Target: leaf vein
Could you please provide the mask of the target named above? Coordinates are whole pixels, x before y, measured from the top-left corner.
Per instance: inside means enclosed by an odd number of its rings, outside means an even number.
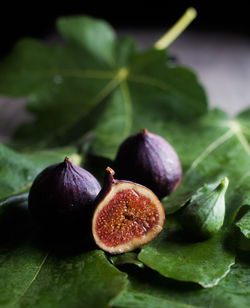
[[[126,80],[124,79],[121,83],[121,87],[124,99],[126,111],[126,130],[125,128],[124,135],[125,137],[130,134],[131,129],[132,125],[132,104],[131,97],[128,85]]]
[[[91,70],[71,69],[52,69],[46,71],[34,72],[34,75],[40,75],[41,77],[45,76],[54,76],[52,75],[63,77],[83,78],[96,79],[107,79],[114,78],[117,72],[115,71],[109,71],[95,70]]]
[[[169,88],[165,83],[161,81],[144,75],[140,75],[130,74],[128,77],[129,80],[132,81],[139,83],[141,83],[152,86],[155,86],[163,90],[169,90]]]
[[[247,140],[241,132],[242,131],[236,131],[235,134],[238,139],[242,145],[247,154],[250,156],[250,147]]]
[[[14,305],[22,299],[27,292],[31,286],[38,276],[42,268],[46,261],[49,254],[48,252],[44,257],[35,274],[27,286],[17,299],[14,301],[12,305]]]
[[[247,128],[241,125],[241,130],[246,134],[250,136],[250,130]]]
[[[80,113],[74,121],[74,123],[69,123],[71,124],[66,127],[62,127],[64,128],[57,132],[57,137],[61,135],[66,133],[69,130],[87,114],[100,103],[112,92],[112,90],[116,88],[120,83],[121,82],[117,75],[116,77],[106,84],[99,92],[96,96],[92,98],[90,105],[90,107],[86,109],[84,109],[82,113]]]
[[[234,274],[233,275],[236,279],[238,283],[242,288],[243,289],[249,294],[250,294],[250,291],[240,279]]]
[[[197,167],[198,164],[206,157],[217,148],[229,139],[234,135],[234,131],[231,129],[224,134],[218,138],[210,144],[208,146],[194,161],[191,166],[187,172],[188,173],[190,172]]]

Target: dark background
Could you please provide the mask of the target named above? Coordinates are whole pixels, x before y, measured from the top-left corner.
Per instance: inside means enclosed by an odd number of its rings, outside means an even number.
[[[44,38],[54,31],[55,19],[60,16],[86,14],[91,16],[105,19],[109,22],[116,28],[130,28],[151,29],[158,28],[167,30],[184,12],[188,7],[192,6],[196,8],[198,16],[192,25],[191,29],[199,31],[209,30],[210,31],[224,31],[228,33],[250,34],[250,30],[249,11],[247,7],[247,1],[228,2],[218,1],[217,2],[207,1],[168,1],[162,2],[152,1],[148,4],[144,2],[133,1],[132,4],[126,1],[119,1],[113,2],[110,6],[108,2],[104,5],[97,2],[84,2],[79,5],[79,3],[74,5],[71,1],[66,6],[52,2],[51,5],[41,5],[41,3],[30,4],[25,6],[23,2],[19,8],[17,4],[11,2],[9,3],[5,2],[5,7],[0,7],[0,56],[7,54],[15,42],[21,37],[28,36],[40,38]],[[53,3],[58,5],[53,8]]]

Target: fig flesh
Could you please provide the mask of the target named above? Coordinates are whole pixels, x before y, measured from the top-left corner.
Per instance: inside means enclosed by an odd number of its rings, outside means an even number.
[[[80,167],[75,165],[71,162],[70,158],[66,157],[64,162],[52,165],[44,169],[35,179],[31,187],[28,200],[28,207],[33,217],[39,222],[47,226],[54,225],[66,225],[81,221],[82,225],[89,220],[91,209],[93,212],[93,202],[101,189],[100,184],[94,176],[86,170]]]
[[[109,166],[106,170],[104,185],[96,200],[96,206],[92,220],[92,231],[93,237],[97,245],[102,249],[112,254],[117,254],[131,251],[153,240],[162,230],[165,220],[165,216],[163,206],[155,194],[147,188],[141,185],[127,181],[115,180],[113,176],[114,172]]]
[[[150,132],[146,129],[140,130],[140,132],[129,137],[122,143],[118,150],[118,152],[114,162],[114,167],[118,179],[129,180],[144,185],[150,189],[161,199],[173,192],[178,186],[182,178],[182,169],[180,161],[176,152],[170,144],[165,139],[158,135]]]

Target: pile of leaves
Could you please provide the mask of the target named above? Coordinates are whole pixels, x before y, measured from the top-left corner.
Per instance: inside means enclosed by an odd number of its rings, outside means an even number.
[[[62,18],[57,21],[57,29],[64,40],[63,44],[48,45],[35,39],[24,39],[17,43],[10,55],[0,63],[0,96],[27,97],[27,111],[34,116],[34,120],[20,127],[8,146],[0,143],[0,307],[7,307],[156,307],[248,307],[250,300],[250,210],[250,108],[231,119],[223,110],[209,108],[205,92],[196,75],[189,69],[172,62],[165,50],[151,49],[141,52],[132,38],[128,37],[117,39],[113,30],[106,22],[83,16]],[[88,247],[80,241],[75,252],[61,240],[54,241],[42,236],[27,211],[27,195],[34,177],[49,164],[60,162],[67,155],[71,156],[74,162],[82,165],[101,180],[106,166],[111,164],[119,145],[124,138],[144,127],[166,138],[178,152],[184,171],[184,176],[180,188],[170,197],[163,201],[167,215],[165,229],[154,241],[135,252],[113,257],[94,247]],[[226,216],[223,228],[211,239],[200,241],[184,238],[174,213],[189,193],[202,184],[225,176],[229,178],[230,183],[226,196]]]

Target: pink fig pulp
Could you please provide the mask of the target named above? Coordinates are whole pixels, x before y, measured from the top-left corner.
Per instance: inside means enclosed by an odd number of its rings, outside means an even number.
[[[104,185],[95,202],[96,206],[92,221],[92,231],[93,237],[97,245],[102,249],[112,254],[117,254],[131,251],[153,240],[162,230],[165,220],[165,216],[163,206],[155,194],[147,188],[141,185],[127,181],[115,180],[113,176],[114,172],[109,166],[106,170]]]

